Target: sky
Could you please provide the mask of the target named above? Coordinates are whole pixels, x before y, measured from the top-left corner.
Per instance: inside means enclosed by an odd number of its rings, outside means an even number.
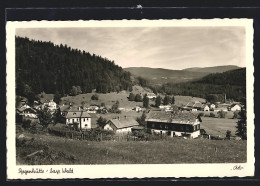
[[[178,70],[194,67],[206,67],[228,65],[233,65],[245,67],[246,61],[246,50],[245,27],[210,27],[205,26],[201,27],[105,27],[71,28],[16,28],[16,36],[27,37],[35,40],[50,41],[56,44],[62,44],[88,52],[92,54],[96,54],[113,61],[124,68],[129,67],[141,67],[162,68]]]

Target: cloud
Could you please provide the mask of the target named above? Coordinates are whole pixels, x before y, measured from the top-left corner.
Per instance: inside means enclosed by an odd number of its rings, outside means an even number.
[[[15,34],[24,37],[28,37],[37,40],[50,41],[56,44],[66,44],[71,47],[100,55],[114,61],[119,65],[123,67],[138,66],[161,67],[161,68],[178,69],[193,67],[213,66],[222,65],[236,65],[241,66],[245,65],[245,31],[243,27],[145,27],[135,27],[131,28],[123,27],[110,27],[108,28],[35,28],[17,29]]]

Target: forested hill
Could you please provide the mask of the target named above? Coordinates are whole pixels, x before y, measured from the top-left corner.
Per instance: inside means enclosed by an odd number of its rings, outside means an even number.
[[[202,83],[220,85],[231,85],[246,86],[246,68],[239,68],[241,69],[231,70],[226,72],[220,73],[213,73],[208,75],[197,81],[195,82],[200,83]]]
[[[27,92],[39,93],[43,91],[46,93],[53,93],[58,92],[62,94],[69,94],[73,86],[80,86],[82,93],[91,92],[95,88],[97,92],[101,92],[105,93],[110,91],[131,90],[132,86],[130,78],[130,73],[126,72],[112,61],[90,53],[71,48],[65,45],[55,45],[50,42],[46,42],[30,40],[27,38],[16,37],[15,41],[16,47],[16,90],[18,95],[26,96]]]
[[[243,68],[239,69],[228,71],[221,73],[216,73],[210,74],[206,76],[199,80],[191,82],[175,84],[165,84],[161,87],[158,88],[158,91],[162,91],[169,94],[180,95],[193,96],[205,98],[210,94],[217,94],[222,95],[226,94],[226,95],[228,99],[233,99],[239,101],[247,96],[246,95],[246,68]]]

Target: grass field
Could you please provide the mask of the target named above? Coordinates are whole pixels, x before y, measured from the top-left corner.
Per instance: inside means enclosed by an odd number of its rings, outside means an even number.
[[[173,138],[172,140],[160,141],[152,141],[148,142],[142,141],[121,142],[107,141],[98,142],[94,141],[85,141],[71,140],[64,138],[41,134],[35,134],[25,133],[27,141],[16,147],[17,153],[17,164],[164,164],[187,163],[233,163],[231,162],[241,163],[246,161],[246,141],[232,141],[224,140],[224,141],[201,139],[191,139]],[[28,158],[27,155],[40,150],[45,151],[41,155]],[[34,137],[34,140],[29,140]]]
[[[231,135],[234,136],[235,136],[237,122],[238,120],[236,119],[220,118],[202,117],[201,128],[205,129],[208,134],[216,136],[225,137],[226,135],[226,131],[229,130],[231,131]]]

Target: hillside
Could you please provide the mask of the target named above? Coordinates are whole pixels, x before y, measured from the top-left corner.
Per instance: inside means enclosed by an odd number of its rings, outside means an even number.
[[[46,42],[30,40],[27,38],[16,37],[15,44],[16,42],[16,82],[17,86],[16,89],[18,95],[25,96],[27,97],[34,94],[37,94],[43,91],[46,93],[54,93],[57,91],[62,94],[69,94],[73,86],[80,86],[82,93],[91,92],[93,88],[98,92],[106,93],[111,91],[132,90],[132,82],[130,78],[130,73],[126,72],[112,61],[97,55],[71,48],[65,45],[55,45],[50,42]]]
[[[140,67],[130,67],[128,68],[124,68],[124,70],[130,72],[132,75],[136,77],[141,76],[141,77],[146,79],[154,84],[161,85],[165,83],[176,83],[187,82],[192,80],[196,80],[201,78],[210,73],[204,72],[197,72],[178,70],[174,70],[158,68]]]
[[[233,65],[228,65],[226,66],[221,66],[207,67],[201,68],[197,67],[195,68],[188,68],[182,70],[184,71],[195,72],[210,73],[220,73],[232,70],[239,69],[240,69],[240,67]]]
[[[223,95],[225,93],[228,99],[233,99],[239,101],[244,98],[246,97],[246,68],[243,68],[239,69],[227,71],[228,72],[210,74],[206,76],[199,80],[191,82],[185,83],[174,84],[172,83],[165,84],[161,87],[157,89],[165,92],[169,94],[192,96],[195,96],[205,98],[209,94],[221,94]]]

